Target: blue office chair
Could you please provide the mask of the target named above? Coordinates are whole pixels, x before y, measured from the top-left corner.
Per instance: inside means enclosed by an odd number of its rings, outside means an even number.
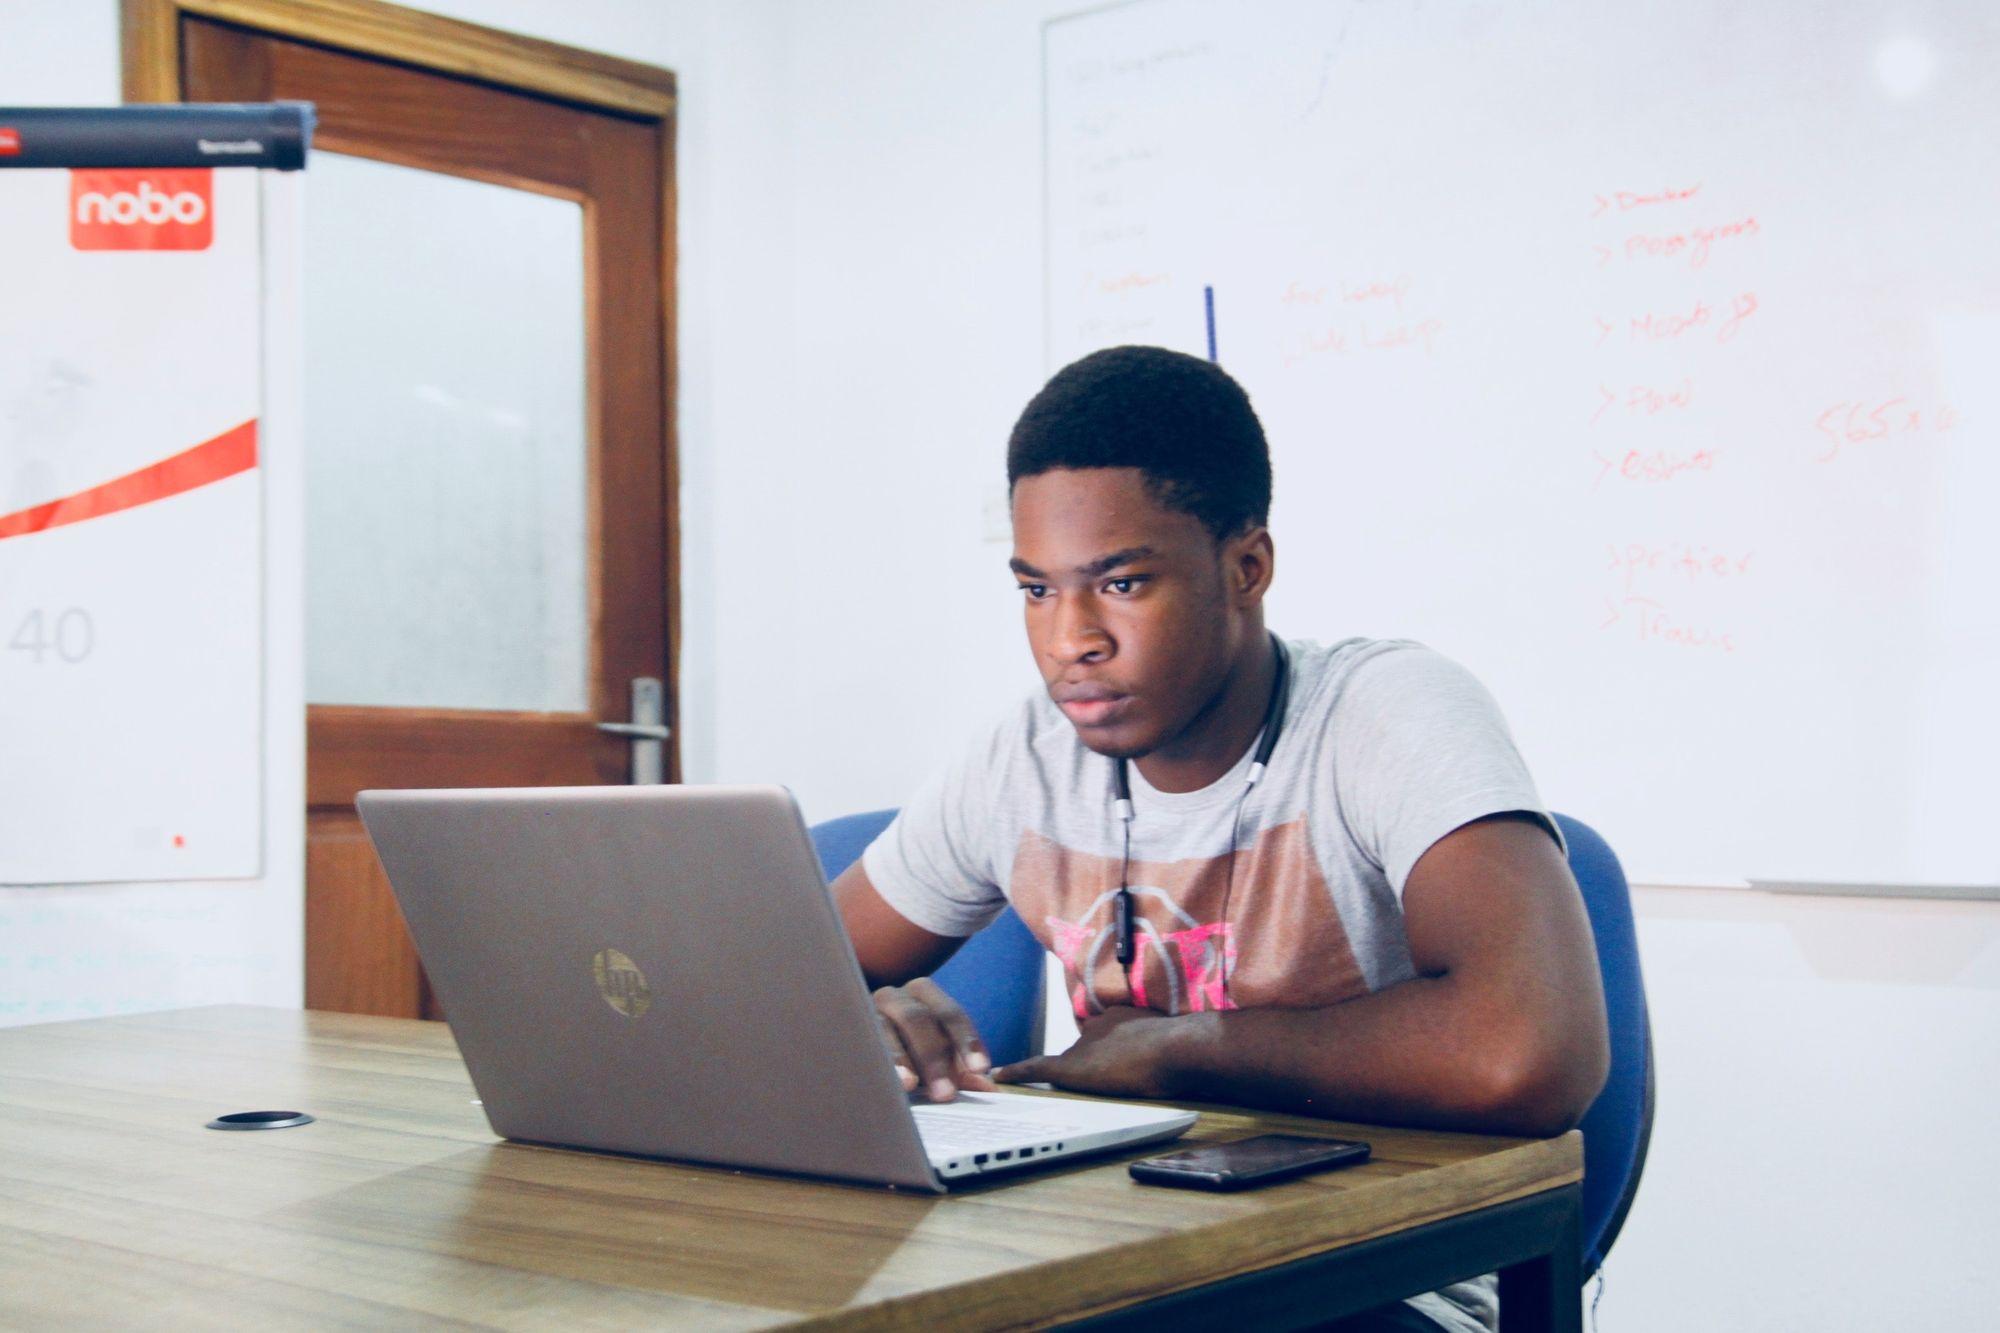
[[[1584,1117],[1585,1163],[1582,1204],[1583,1278],[1596,1272],[1623,1224],[1643,1169],[1653,1120],[1654,1084],[1650,1032],[1628,886],[1615,854],[1592,828],[1560,813],[1555,817],[1568,844],[1571,869],[1580,887],[1596,941],[1602,975],[1611,1045],[1611,1067],[1604,1089]],[[966,943],[935,978],[973,1016],[997,1064],[1018,1060],[1040,1049],[1043,974],[1042,948],[1011,908]],[[887,810],[847,816],[814,826],[812,836],[829,880],[845,870],[896,814]]]
[[[1653,1124],[1655,1085],[1651,1034],[1628,883],[1615,854],[1599,834],[1575,818],[1555,814],[1569,849],[1569,864],[1581,891],[1597,947],[1607,1015],[1611,1061],[1607,1083],[1580,1123],[1585,1137],[1585,1169],[1582,1187],[1583,1279],[1596,1273],[1625,1221],[1642,1174]]]
[[[1011,907],[967,941],[935,975],[935,980],[966,1010],[975,1023],[996,1065],[1012,1063],[1041,1052],[1044,967],[1042,947]],[[829,882],[850,866],[894,818],[895,809],[849,815],[812,826],[811,835]]]

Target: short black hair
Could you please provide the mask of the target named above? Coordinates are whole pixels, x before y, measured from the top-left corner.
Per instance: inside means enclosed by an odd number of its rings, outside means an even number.
[[[1134,468],[1141,470],[1154,496],[1164,507],[1196,517],[1218,541],[1267,522],[1273,482],[1267,440],[1243,388],[1211,362],[1160,347],[1128,345],[1097,351],[1061,369],[1027,405],[1011,433],[1007,462],[1009,490],[1022,479],[1057,469]]]

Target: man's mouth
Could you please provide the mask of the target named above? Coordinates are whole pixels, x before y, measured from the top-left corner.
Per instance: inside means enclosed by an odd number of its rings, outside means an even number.
[[[1111,724],[1126,710],[1131,698],[1101,686],[1057,686],[1050,692],[1061,709],[1078,728],[1096,728]]]

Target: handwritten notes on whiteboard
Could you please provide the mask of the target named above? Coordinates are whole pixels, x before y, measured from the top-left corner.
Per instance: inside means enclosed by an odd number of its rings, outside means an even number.
[[[1052,369],[1096,347],[1139,341],[1204,352],[1203,287],[1215,287],[1219,359],[1249,389],[1272,442],[1276,474],[1274,627],[1292,636],[1413,636],[1466,661],[1500,698],[1549,803],[1598,824],[1640,877],[1689,883],[1757,877],[2000,884],[2000,857],[1974,833],[1990,821],[1992,753],[2000,749],[2000,523],[2000,253],[1989,242],[2000,193],[2000,16],[1969,2],[1898,16],[1835,14],[1807,3],[1478,6],[1146,1],[1052,23],[1046,31],[1049,361]]]

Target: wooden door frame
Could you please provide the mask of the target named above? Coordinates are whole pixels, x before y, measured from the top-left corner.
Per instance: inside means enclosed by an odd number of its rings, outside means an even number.
[[[679,480],[677,427],[676,182],[675,170],[676,84],[672,71],[435,15],[378,0],[121,0],[122,93],[128,104],[184,101],[183,18],[203,19],[550,99],[656,126],[661,147],[661,418],[663,437],[666,690],[671,734],[667,744],[668,778],[677,782],[681,777],[679,707],[681,625]],[[308,706],[308,726],[321,706]]]

